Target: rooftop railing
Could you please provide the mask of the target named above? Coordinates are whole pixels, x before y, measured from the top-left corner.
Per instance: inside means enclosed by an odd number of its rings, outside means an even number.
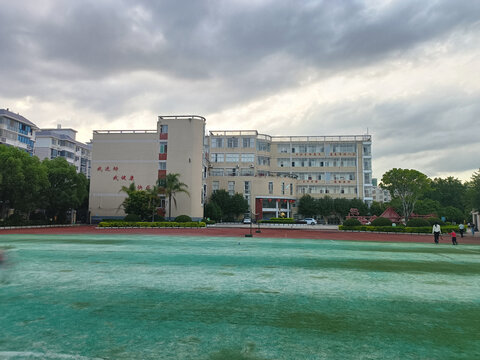
[[[157,130],[93,130],[93,133],[96,134],[153,134],[157,133]]]

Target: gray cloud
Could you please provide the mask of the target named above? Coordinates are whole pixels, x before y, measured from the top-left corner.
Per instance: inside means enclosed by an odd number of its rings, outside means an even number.
[[[479,48],[475,41],[480,34],[480,3],[468,0],[415,1],[411,0],[380,2],[342,0],[338,1],[203,1],[94,0],[76,1],[46,0],[38,3],[21,0],[15,2],[3,1],[0,16],[0,74],[5,84],[0,92],[0,98],[7,102],[32,96],[35,103],[69,103],[80,113],[87,110],[105,119],[105,129],[110,120],[145,110],[155,113],[195,113],[214,116],[233,108],[241,108],[257,101],[261,110],[262,100],[285,92],[292,92],[336,76],[352,77],[357,73],[390,62],[401,62],[405,68]],[[439,154],[430,166],[434,167],[462,145],[477,149],[475,134],[480,130],[476,120],[480,114],[478,89],[464,89],[456,83],[438,88],[417,90],[415,95],[379,99],[369,94],[330,103],[311,103],[293,118],[290,113],[262,125],[261,132],[280,134],[293,123],[300,134],[364,133],[368,127],[373,134],[379,162],[398,154],[421,154],[434,150]],[[257,124],[254,120],[237,119],[236,124]],[[458,162],[454,167],[459,171],[470,164]],[[462,139],[459,144],[454,139]]]

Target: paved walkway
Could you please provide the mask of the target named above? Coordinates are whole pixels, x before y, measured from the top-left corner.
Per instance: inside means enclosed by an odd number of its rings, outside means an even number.
[[[84,226],[43,228],[33,228],[0,230],[0,243],[1,241],[1,235],[12,234],[94,234],[98,235],[105,234],[135,234],[158,235],[176,235],[222,237],[244,237],[251,234],[253,238],[257,237],[268,238],[285,238],[339,240],[364,241],[399,242],[408,242],[433,243],[433,236],[428,234],[371,233],[365,232],[348,232],[325,228],[320,225],[316,227],[310,226],[306,228],[278,227],[260,227],[260,233],[255,232],[259,229],[256,225],[251,228],[247,225],[232,227],[221,227],[217,225],[206,228],[128,228],[121,229],[101,228],[91,225]],[[473,238],[471,234],[456,238],[459,244],[465,244],[480,245],[480,236],[477,232]],[[440,244],[451,244],[451,238],[447,235],[443,235],[440,240]]]

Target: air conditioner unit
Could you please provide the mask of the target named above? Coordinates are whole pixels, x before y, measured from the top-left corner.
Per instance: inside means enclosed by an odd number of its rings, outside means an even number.
[[[250,168],[254,168],[254,164],[250,164]]]

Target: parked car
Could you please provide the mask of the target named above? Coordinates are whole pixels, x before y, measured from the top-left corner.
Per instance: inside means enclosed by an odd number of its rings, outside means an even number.
[[[252,222],[251,218],[246,217],[246,218],[243,219],[243,224],[251,224]]]
[[[316,225],[317,223],[317,221],[315,219],[311,218],[306,218],[303,220],[307,223],[305,224],[312,225]]]

